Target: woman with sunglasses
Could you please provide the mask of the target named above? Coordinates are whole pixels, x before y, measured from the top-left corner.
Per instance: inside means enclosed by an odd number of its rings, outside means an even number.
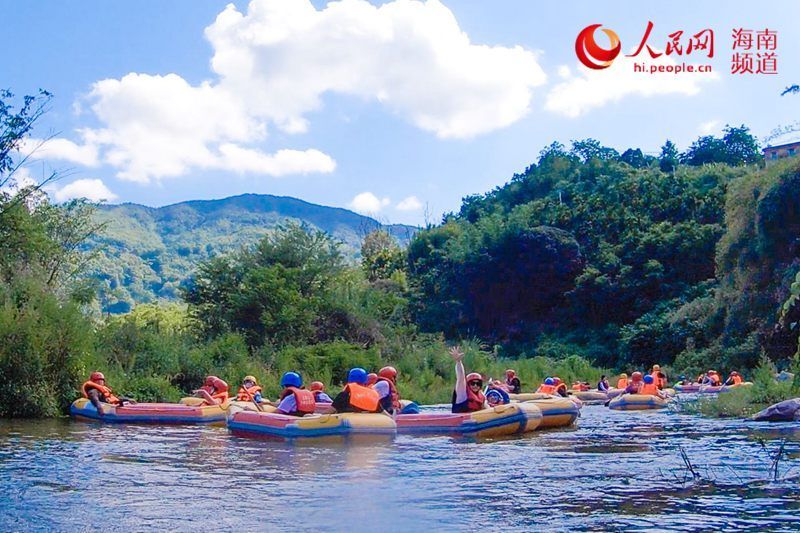
[[[483,387],[483,379],[481,375],[477,373],[472,373],[465,375],[465,371],[463,363],[464,353],[459,347],[454,347],[450,349],[449,353],[455,362],[456,376],[456,383],[452,398],[452,413],[465,413],[477,411],[484,409],[486,399],[482,391]]]

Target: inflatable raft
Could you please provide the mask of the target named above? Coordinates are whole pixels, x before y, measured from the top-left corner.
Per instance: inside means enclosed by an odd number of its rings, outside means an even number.
[[[235,400],[230,402],[230,407],[235,407],[242,410],[271,413],[277,412],[277,407],[266,404],[261,404],[257,405],[251,401],[241,401]],[[332,403],[315,403],[315,413],[322,413],[331,407]]]
[[[614,410],[647,410],[664,408],[668,405],[668,400],[657,396],[637,394],[624,394],[615,398],[610,401],[608,407]]]
[[[542,419],[539,425],[539,429],[549,428],[564,427],[572,425],[580,415],[580,407],[572,400],[568,398],[550,396],[543,398],[526,401],[523,403],[535,405],[542,412]]]
[[[528,403],[511,403],[470,413],[427,413],[400,415],[396,416],[397,429],[398,433],[433,433],[466,435],[480,437],[494,437],[521,433],[533,431],[539,427],[543,417],[540,409],[535,405]]]
[[[596,390],[583,391],[579,391],[571,390],[569,394],[587,404],[598,403],[603,403],[609,399],[607,393]]]
[[[292,439],[299,438],[314,438],[360,434],[370,434],[383,435],[396,433],[397,426],[392,418],[382,414],[366,413],[317,414],[298,417],[277,413],[258,412],[234,407],[229,410],[227,421],[228,428],[234,433],[248,435],[268,436]]]
[[[692,393],[699,392],[701,388],[701,385],[697,383],[691,383],[686,385],[676,384],[673,386],[674,390],[680,393]]]
[[[74,418],[94,420],[112,423],[184,424],[203,424],[224,423],[228,404],[209,406],[192,405],[169,403],[141,403],[118,406],[103,404],[104,413],[100,414],[91,402],[85,398],[81,398],[72,403],[70,413]]]

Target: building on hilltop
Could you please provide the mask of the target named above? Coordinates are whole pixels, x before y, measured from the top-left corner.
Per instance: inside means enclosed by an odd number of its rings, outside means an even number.
[[[767,165],[779,159],[800,155],[800,141],[796,141],[790,143],[773,146],[764,147],[763,152],[765,160]]]

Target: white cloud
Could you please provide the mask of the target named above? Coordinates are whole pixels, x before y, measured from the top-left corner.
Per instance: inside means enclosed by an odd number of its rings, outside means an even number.
[[[8,181],[4,182],[0,188],[0,194],[5,194],[12,196],[22,189],[28,187],[37,185],[38,183],[30,174],[29,170],[25,167],[19,167],[14,173]]]
[[[98,147],[94,144],[86,144],[80,145],[74,142],[64,138],[54,138],[47,140],[32,138],[28,138],[23,141],[19,148],[19,152],[24,155],[29,156],[33,159],[50,159],[61,160],[79,164],[84,166],[93,167],[97,166],[99,162],[98,157]]]
[[[546,98],[545,109],[573,118],[581,115],[596,107],[600,107],[610,102],[617,102],[628,96],[637,95],[646,97],[669,94],[696,95],[701,89],[701,84],[719,78],[717,73],[651,73],[634,72],[633,66],[637,59],[620,55],[609,68],[601,70],[592,70],[579,65],[577,74],[566,77],[564,82],[559,83],[550,90]],[[665,54],[656,59],[648,60],[647,65],[676,65],[675,61]],[[563,75],[566,71],[559,69],[559,73]]]
[[[371,192],[363,192],[356,195],[348,206],[355,211],[364,214],[374,214],[380,212],[383,208],[391,203],[389,197],[379,198]]]
[[[334,171],[337,164],[331,157],[315,149],[310,149],[303,151],[286,149],[282,149],[272,155],[266,154],[258,150],[243,148],[234,144],[225,144],[219,147],[222,158],[219,166],[240,173],[255,173],[279,176],[290,174],[305,174],[313,172],[321,172],[328,173]]]
[[[419,199],[415,196],[409,196],[401,201],[397,204],[396,209],[402,211],[416,211],[422,208],[423,206]]]
[[[93,202],[110,201],[117,199],[117,195],[111,192],[100,179],[79,179],[52,191],[54,199],[58,202],[64,202],[72,199],[81,198],[85,198]]]
[[[720,125],[720,121],[716,119],[701,123],[698,127],[698,130],[701,135],[710,135],[721,131]]]
[[[545,82],[546,77],[534,53],[518,46],[514,48],[473,44],[450,10],[437,0],[422,2],[402,0],[387,3],[379,7],[362,0],[332,2],[318,12],[309,0],[254,0],[244,15],[230,3],[205,32],[215,51],[211,67],[222,77],[222,85],[243,98],[257,115],[268,118],[287,131],[300,131],[307,125],[302,115],[321,107],[321,94],[331,91],[377,100],[422,128],[443,137],[469,137],[512,124],[527,113],[532,95],[532,88]]]

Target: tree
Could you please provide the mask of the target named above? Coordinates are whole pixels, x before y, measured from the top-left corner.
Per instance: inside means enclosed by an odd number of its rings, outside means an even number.
[[[619,153],[613,148],[602,146],[597,140],[589,138],[584,140],[572,141],[571,154],[579,158],[585,163],[593,159],[606,160],[615,159],[619,159]]]
[[[748,127],[742,125],[738,127],[727,126],[723,129],[724,134],[722,139],[725,147],[726,159],[724,162],[735,166],[739,165],[759,162],[762,158],[761,153],[757,139],[751,134]]]
[[[635,168],[641,168],[647,166],[647,161],[643,153],[640,148],[634,149],[628,148],[620,157],[620,161],[624,162]]]
[[[679,161],[679,155],[677,149],[673,142],[668,139],[661,148],[661,152],[659,158],[659,168],[664,172],[673,172]]]
[[[405,255],[393,237],[386,231],[381,229],[369,233],[364,239],[361,247],[362,267],[369,281],[385,280],[391,278],[394,273],[403,269],[405,261]]]

